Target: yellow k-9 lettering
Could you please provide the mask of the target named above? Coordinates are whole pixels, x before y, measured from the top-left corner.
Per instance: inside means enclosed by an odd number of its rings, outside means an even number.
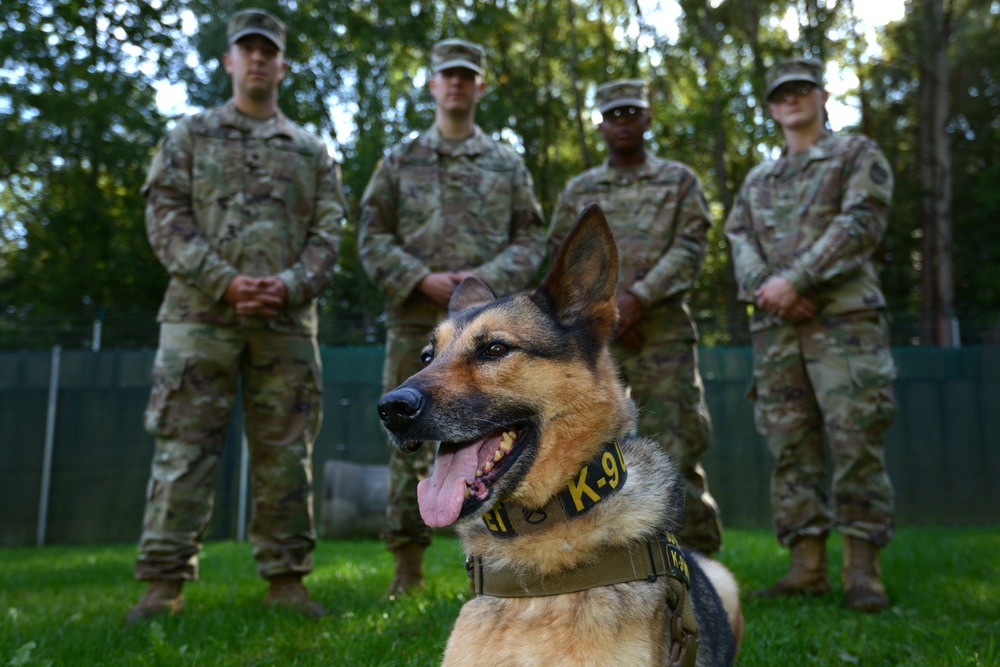
[[[568,486],[569,492],[577,512],[582,512],[584,508],[582,500],[584,493],[595,503],[599,501],[601,497],[587,484],[587,476],[588,468],[584,467],[580,472],[580,476],[576,482],[571,481]]]
[[[603,452],[600,458],[600,468],[596,466],[596,461],[580,470],[578,479],[569,483],[566,490],[573,507],[573,511],[578,514],[586,510],[584,497],[588,498],[592,506],[614,492],[624,479],[625,469],[624,459],[619,444],[613,441],[614,452],[608,451]],[[588,479],[588,474],[593,469],[598,476],[603,469],[604,476],[592,481]],[[594,485],[601,491],[595,491]]]
[[[494,533],[507,533],[510,529],[504,521],[502,510],[499,505],[498,505],[487,512],[483,517],[484,522],[489,530]]]

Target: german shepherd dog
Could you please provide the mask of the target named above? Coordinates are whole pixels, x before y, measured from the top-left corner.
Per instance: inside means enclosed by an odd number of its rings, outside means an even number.
[[[476,278],[467,278],[454,290],[447,314],[421,353],[424,368],[380,399],[378,411],[394,445],[406,453],[424,441],[440,441],[432,476],[418,484],[420,516],[433,528],[454,524],[466,552],[475,596],[463,605],[445,649],[443,665],[508,666],[556,666],[729,665],[734,661],[744,626],[735,579],[722,565],[698,553],[680,549],[670,531],[681,525],[684,481],[656,441],[635,435],[636,413],[608,347],[618,319],[616,300],[618,257],[613,235],[600,208],[593,204],[582,213],[539,288],[499,299]]]

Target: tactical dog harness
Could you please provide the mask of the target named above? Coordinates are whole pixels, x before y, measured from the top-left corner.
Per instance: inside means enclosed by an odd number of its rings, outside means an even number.
[[[690,578],[688,566],[675,536],[665,530],[653,540],[613,548],[603,552],[594,560],[569,571],[553,576],[536,575],[486,562],[481,555],[470,555],[466,562],[475,594],[511,598],[538,597],[577,592],[593,588],[637,581],[654,582],[661,577],[666,577],[670,632],[671,667],[694,667],[700,632],[692,609],[689,592]],[[606,444],[598,456],[582,469],[576,478],[540,510],[530,510],[511,503],[498,503],[483,518],[487,528],[495,537],[506,538],[539,532],[555,520],[568,521],[588,511],[601,501],[620,490],[628,474],[618,441]]]

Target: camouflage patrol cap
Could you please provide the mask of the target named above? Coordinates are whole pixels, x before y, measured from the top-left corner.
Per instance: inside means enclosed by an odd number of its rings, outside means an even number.
[[[618,107],[629,106],[645,109],[649,108],[646,82],[639,79],[623,79],[602,84],[597,87],[596,98],[598,109],[602,114],[607,111]]]
[[[803,81],[812,83],[819,87],[823,88],[823,63],[817,59],[809,58],[794,58],[779,63],[774,66],[766,73],[766,88],[765,99],[769,99],[775,89],[786,82],[795,81]]]
[[[436,73],[444,69],[460,67],[471,70],[480,75],[484,75],[486,52],[482,46],[465,40],[452,38],[440,41],[434,45],[432,52],[432,71]]]
[[[281,50],[285,51],[286,26],[281,20],[265,10],[253,8],[238,11],[232,15],[228,22],[227,31],[228,44],[232,44],[244,36],[255,34],[263,36],[270,40]]]

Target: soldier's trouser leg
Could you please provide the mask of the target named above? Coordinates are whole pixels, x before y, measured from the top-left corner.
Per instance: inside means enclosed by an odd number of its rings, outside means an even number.
[[[806,368],[806,361],[798,327],[787,326],[753,333],[754,371],[754,413],[757,430],[764,438],[776,463],[771,476],[771,501],[774,529],[779,542],[788,546],[800,536],[826,536],[832,523],[825,490],[822,418]]]
[[[884,434],[892,422],[896,409],[891,383],[895,377],[895,368],[889,346],[888,328],[880,313],[870,312],[840,318],[825,328],[813,328],[804,340],[807,369],[822,413],[833,462],[832,497],[834,518],[842,533],[883,547],[892,539],[894,532],[894,492],[885,466]]]
[[[313,510],[312,450],[322,421],[322,374],[320,354],[316,340],[308,335],[289,335],[266,330],[246,331],[246,346],[242,360],[244,412],[252,480],[252,518],[249,534],[260,577],[267,578],[288,574],[306,574],[312,570],[312,553],[316,541]]]
[[[639,355],[627,355],[616,349],[639,410],[639,434],[659,439],[685,478],[685,520],[677,537],[687,546],[708,553],[718,551],[722,544],[722,527],[718,505],[709,491],[706,474],[700,463],[701,456],[712,442],[712,427],[697,361],[697,346],[690,342],[676,341],[647,344]]]
[[[145,417],[145,428],[156,440],[136,572],[137,579],[196,579],[198,572],[197,556],[211,512],[219,462],[234,399],[242,341],[229,329],[204,325],[163,324],[153,371],[153,385]]]
[[[416,489],[419,481],[428,477],[434,459],[436,442],[426,442],[413,454],[401,454],[393,445],[389,444],[389,495],[386,510],[386,524],[381,534],[389,551],[395,551],[407,544],[430,545],[431,531],[420,516]],[[420,352],[427,342],[428,330],[422,327],[398,327],[387,330],[385,358],[383,370],[383,393],[394,388],[421,369]]]

